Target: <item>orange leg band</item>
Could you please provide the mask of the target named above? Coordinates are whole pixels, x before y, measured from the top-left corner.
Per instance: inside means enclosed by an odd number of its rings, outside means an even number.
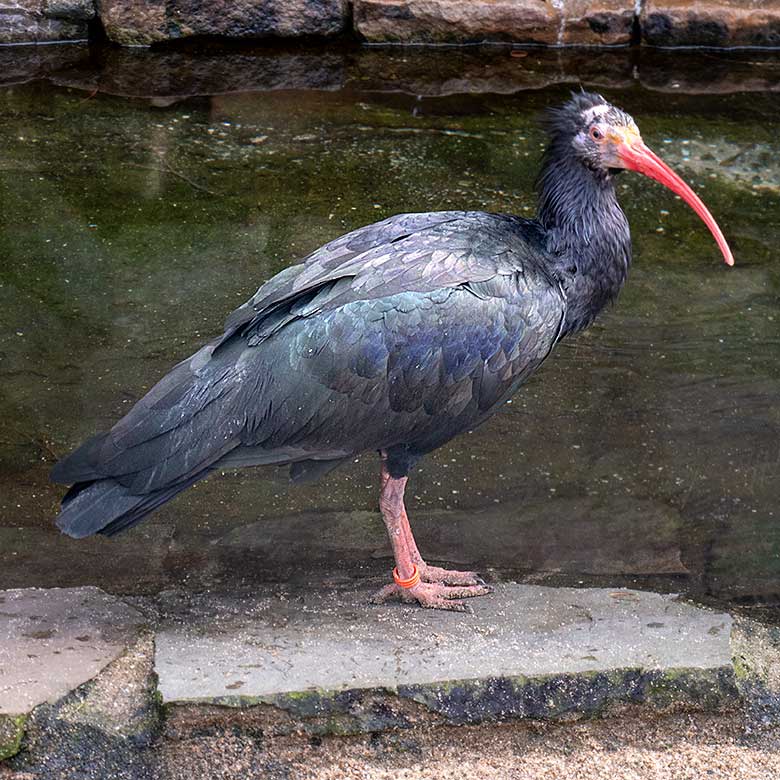
[[[402,579],[399,574],[397,567],[394,567],[392,574],[394,580],[397,585],[403,588],[412,588],[420,582],[420,575],[418,567],[414,564],[412,576],[407,579]]]

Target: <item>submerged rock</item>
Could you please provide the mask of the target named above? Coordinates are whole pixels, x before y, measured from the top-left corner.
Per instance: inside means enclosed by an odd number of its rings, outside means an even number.
[[[697,94],[780,91],[780,60],[775,52],[753,52],[749,59],[724,53],[717,55],[646,48],[640,53],[622,46],[599,51],[597,56],[588,48],[516,50],[509,46],[423,47],[368,46],[357,49],[324,45],[291,44],[283,46],[202,47],[151,48],[105,46],[98,57],[90,57],[90,48],[84,44],[50,47],[29,46],[0,49],[0,84],[20,83],[48,77],[53,83],[77,89],[175,102],[192,96],[288,89],[337,91],[343,89],[390,93],[400,92],[423,97],[490,93],[509,94],[544,88],[554,84],[587,84],[598,89],[629,89],[638,81],[644,88],[656,91]]]
[[[323,36],[338,34],[347,27],[348,4],[346,0],[237,0],[231,2],[221,0],[205,3],[195,0],[153,0],[149,2],[134,0],[99,0],[99,12],[108,37],[114,42],[127,45],[146,45],[167,40],[196,36],[223,36],[233,38],[250,38],[271,36],[296,37],[311,35]]]
[[[288,90],[338,90],[344,87],[344,55],[336,51],[299,48],[291,49],[275,47],[268,51],[251,49],[238,51],[194,54],[180,50],[158,50],[110,47],[106,49],[99,68],[79,67],[59,71],[51,76],[53,82],[78,89],[95,90],[118,95],[150,98],[172,102],[192,96],[257,91]]]
[[[49,77],[52,74],[74,68],[81,70],[87,69],[89,65],[89,46],[84,42],[54,46],[42,46],[32,45],[7,47],[0,47],[0,85],[4,86],[23,83]]]

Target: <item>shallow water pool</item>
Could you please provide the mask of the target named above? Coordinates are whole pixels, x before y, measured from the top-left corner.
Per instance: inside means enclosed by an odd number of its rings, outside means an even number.
[[[220,331],[224,318],[265,279],[322,243],[352,228],[403,211],[473,208],[530,215],[535,207],[533,183],[544,138],[537,126],[538,111],[567,97],[571,70],[532,50],[506,65],[510,54],[468,52],[468,79],[439,53],[371,50],[350,53],[346,64],[264,51],[264,69],[253,83],[234,83],[238,65],[225,78],[192,88],[201,52],[152,55],[140,63],[105,65],[117,52],[91,52],[48,76],[0,88],[0,513],[0,587],[95,584],[115,592],[138,593],[178,586],[202,588],[261,580],[321,583],[383,573],[391,563],[377,504],[377,461],[369,454],[312,487],[290,488],[282,470],[221,473],[187,492],[123,537],[75,541],[61,536],[52,523],[61,489],[47,482],[52,463],[93,432],[106,428],[174,364]],[[631,174],[620,178],[619,191],[636,246],[634,265],[621,299],[589,331],[567,342],[498,416],[424,460],[410,482],[409,510],[424,556],[488,570],[497,578],[655,587],[723,601],[772,606],[780,597],[780,104],[775,91],[777,62],[754,63],[750,82],[727,79],[745,70],[745,58],[685,55],[703,74],[716,65],[727,87],[695,90],[654,62],[650,82],[632,76],[631,53],[613,53],[620,75],[584,79],[634,115],[647,143],[686,177],[717,217],[735,252],[736,268],[726,269],[708,232],[687,207],[658,185]],[[550,78],[506,81],[509,65]],[[117,87],[110,74],[133,75],[135,88]]]

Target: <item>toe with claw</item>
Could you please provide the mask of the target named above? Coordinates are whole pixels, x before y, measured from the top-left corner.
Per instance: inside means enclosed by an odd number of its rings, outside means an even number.
[[[439,583],[426,582],[421,580],[416,585],[406,588],[394,583],[388,585],[381,589],[373,598],[374,603],[384,603],[385,601],[397,599],[407,603],[416,603],[425,608],[464,612],[471,612],[471,609],[462,599],[485,595],[493,591],[490,586],[484,584],[478,585],[460,585],[452,586]]]
[[[421,581],[428,583],[436,583],[453,586],[483,586],[487,583],[475,572],[471,571],[466,571],[450,570],[427,564],[422,561],[416,565],[418,565]]]

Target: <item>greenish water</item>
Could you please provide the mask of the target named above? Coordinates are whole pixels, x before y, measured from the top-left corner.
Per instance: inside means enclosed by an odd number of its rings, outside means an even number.
[[[34,82],[0,90],[0,587],[94,584],[119,592],[149,591],[184,583],[196,588],[242,580],[308,577],[318,581],[383,573],[388,564],[377,503],[377,464],[370,454],[313,487],[290,488],[280,472],[252,470],[219,475],[194,488],[122,538],[75,541],[60,536],[52,524],[61,490],[46,480],[52,463],[88,435],[111,424],[169,368],[219,331],[225,316],[269,276],[322,243],[350,229],[402,211],[474,208],[530,215],[534,209],[533,183],[543,138],[535,123],[538,111],[567,97],[562,85],[526,92],[428,98],[347,89],[332,91],[278,91],[190,97],[173,102],[126,98]],[[410,513],[425,555],[537,581],[639,584],[749,604],[776,604],[780,598],[780,270],[780,105],[773,93],[686,96],[653,93],[637,85],[602,91],[635,116],[646,142],[682,172],[714,212],[733,247],[737,266],[726,269],[707,230],[687,208],[658,185],[630,174],[620,179],[621,202],[632,226],[636,261],[619,303],[583,335],[560,346],[554,359],[486,426],[453,442],[422,463],[411,484]]]

